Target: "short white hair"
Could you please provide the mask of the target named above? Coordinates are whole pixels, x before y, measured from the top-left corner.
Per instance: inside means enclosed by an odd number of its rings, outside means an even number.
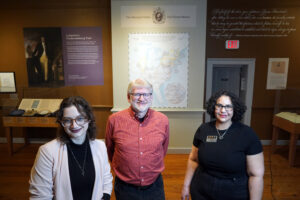
[[[150,93],[154,92],[153,91],[153,88],[151,82],[150,84],[147,80],[141,79],[138,79],[131,81],[128,86],[127,93],[128,94],[130,94],[132,92],[133,88],[145,88],[149,89]]]

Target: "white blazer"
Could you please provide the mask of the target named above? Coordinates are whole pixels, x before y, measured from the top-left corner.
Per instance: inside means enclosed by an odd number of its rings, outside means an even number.
[[[54,139],[40,147],[33,166],[31,170],[31,174],[29,182],[30,185],[29,190],[31,200],[39,199],[40,200],[73,200],[69,174],[68,157],[66,144],[64,144],[57,139]],[[103,141],[97,139],[90,142],[91,151],[95,168],[95,182],[92,196],[92,200],[100,200],[104,193],[111,194],[112,190],[112,180],[113,178],[110,169],[110,165],[108,161],[106,146]]]

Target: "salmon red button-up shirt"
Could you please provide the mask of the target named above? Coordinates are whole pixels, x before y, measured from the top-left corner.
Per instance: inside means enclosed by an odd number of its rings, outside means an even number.
[[[106,128],[106,137],[105,139],[109,158],[112,164],[112,167],[117,177],[127,183],[139,186],[146,186],[152,184],[164,169],[164,158],[167,151],[169,140],[169,122],[167,117],[162,113],[149,109],[142,123],[135,116],[131,108],[128,109],[112,114],[108,120]]]

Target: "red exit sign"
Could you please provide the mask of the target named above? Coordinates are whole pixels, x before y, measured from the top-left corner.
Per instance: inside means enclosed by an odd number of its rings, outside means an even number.
[[[225,48],[228,49],[239,49],[239,40],[226,40]]]

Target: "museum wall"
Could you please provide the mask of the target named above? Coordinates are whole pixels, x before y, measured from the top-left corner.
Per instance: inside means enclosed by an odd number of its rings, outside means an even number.
[[[130,79],[130,50],[129,34],[135,34],[141,37],[146,37],[152,40],[151,36],[155,35],[155,41],[159,40],[164,43],[162,38],[167,35],[174,34],[172,40],[179,34],[184,33],[188,33],[188,76],[187,80],[181,79],[181,83],[187,83],[187,99],[187,107],[159,106],[153,109],[163,112],[169,118],[170,126],[170,135],[169,152],[180,153],[188,153],[191,149],[193,138],[195,132],[202,122],[204,109],[203,109],[205,70],[205,45],[206,15],[206,0],[194,0],[178,1],[171,0],[163,1],[151,1],[147,0],[127,1],[112,0],[112,11],[111,15],[112,27],[112,46],[113,80],[113,93],[114,103],[113,112],[119,111],[129,106],[126,97],[127,86]],[[156,24],[152,22],[153,10],[160,8],[166,13],[166,16],[171,15],[173,10],[191,9],[195,8],[196,13],[195,22],[192,26],[180,23],[175,26],[168,23],[166,18],[166,23]],[[158,70],[152,74],[155,69],[155,63],[164,59],[158,55],[153,59],[146,59],[143,61],[144,56],[140,56],[141,62],[141,68],[147,68],[147,60],[152,69],[148,73],[144,72],[140,75],[148,75],[147,79],[154,79],[161,84],[156,92],[160,92],[164,87],[163,83],[168,83],[172,77],[168,74]],[[149,26],[146,26],[142,23],[138,21],[124,22],[128,18],[133,19],[148,18]],[[162,50],[158,46],[159,52],[165,52],[165,55],[172,56],[169,50]],[[171,64],[167,67],[171,71],[176,65]],[[143,51],[152,52],[147,47],[143,47]],[[164,103],[168,100],[165,94],[161,94],[164,98]],[[181,61],[178,57],[174,57],[174,62]],[[128,15],[125,15],[126,9],[131,10]],[[171,81],[177,79],[173,77]],[[158,94],[153,94],[154,98]],[[185,13],[186,16],[191,13]],[[136,70],[135,73],[140,73]]]
[[[300,61],[299,53],[300,39],[299,35],[300,27],[300,2],[292,0],[282,1],[259,1],[255,0],[250,2],[232,0],[226,1],[212,0],[207,3],[207,17],[206,58],[255,58],[255,70],[253,100],[252,110],[251,125],[262,140],[270,140],[272,132],[272,122],[273,114],[282,110],[299,111],[300,105],[299,97],[300,85],[300,67],[299,69]],[[286,89],[280,90],[270,90],[266,89],[268,72],[268,62],[269,58],[289,58],[289,63],[287,83]],[[225,50],[225,40],[240,40],[240,49],[230,50]],[[281,134],[279,139],[288,139],[287,134]],[[235,28],[243,28],[243,33]],[[258,19],[264,16],[264,20]],[[264,21],[264,25],[258,23]],[[240,23],[238,26],[236,22]]]
[[[79,95],[84,97],[90,102],[94,109],[98,128],[98,137],[103,138],[107,118],[111,113],[112,108],[116,111],[128,107],[126,96],[126,89],[128,81],[127,36],[131,31],[169,32],[188,32],[191,37],[191,54],[189,66],[189,95],[190,101],[186,110],[166,109],[162,111],[169,117],[171,129],[170,148],[186,150],[190,148],[195,130],[202,122],[205,86],[205,59],[210,58],[255,58],[255,70],[253,100],[252,111],[251,125],[262,140],[270,140],[272,131],[272,118],[275,110],[282,109],[299,111],[300,105],[299,97],[300,83],[300,62],[299,53],[300,39],[298,35],[300,22],[300,2],[295,0],[279,1],[261,1],[255,0],[247,3],[234,0],[226,1],[214,0],[206,1],[189,0],[187,4],[197,5],[198,22],[197,29],[177,29],[173,28],[166,30],[154,28],[144,29],[120,28],[118,24],[111,24],[111,18],[118,22],[120,15],[116,10],[111,12],[111,0],[76,0],[72,1],[62,0],[30,1],[22,2],[14,0],[1,3],[0,11],[0,71],[12,71],[16,72],[17,94],[0,94],[1,115],[5,115],[17,106],[22,98],[62,98],[72,95]],[[48,88],[28,87],[24,47],[23,28],[28,27],[69,27],[98,26],[102,28],[104,85],[90,86],[74,86],[54,88]],[[278,28],[284,29],[275,37],[259,36],[258,32],[253,34],[257,36],[227,38],[223,37],[211,36],[212,30],[216,26],[211,20],[216,13],[216,9],[232,10],[232,9],[248,11],[255,10],[269,10],[273,8],[285,11],[284,15],[292,17],[287,28],[280,24]],[[289,58],[289,64],[287,90],[267,90],[266,86],[269,58]],[[29,138],[54,138],[55,130],[49,129],[29,129]],[[240,40],[240,48],[236,50],[225,50],[225,39]],[[161,1],[166,5],[174,4],[181,5],[181,1]],[[158,1],[139,1],[139,4],[155,5]],[[23,132],[17,128],[14,132],[14,137],[21,137]],[[0,139],[5,137],[1,120],[0,125]],[[279,139],[287,139],[286,135],[281,134]],[[120,1],[116,1],[116,7],[121,7]],[[111,33],[111,26],[116,31]],[[126,3],[133,1],[122,1]],[[231,30],[221,30],[225,32]]]
[[[65,0],[55,1],[50,0],[42,1],[19,1],[13,0],[1,2],[0,11],[0,42],[1,46],[0,51],[0,71],[14,71],[16,76],[17,94],[0,94],[1,115],[4,115],[17,106],[22,98],[62,98],[72,95],[78,95],[82,96],[88,100],[92,106],[95,112],[98,129],[98,137],[103,138],[107,118],[111,113],[110,111],[113,105],[112,90],[111,43],[110,0],[104,0],[100,1],[94,0],[79,0],[69,1]],[[27,27],[32,27],[36,28],[43,27],[92,27],[94,26],[101,27],[102,32],[103,64],[104,84],[93,86],[69,86],[54,88],[28,87],[24,43],[23,28]],[[51,129],[43,129],[35,128],[28,131],[30,138],[42,138],[44,137],[55,138],[55,130]],[[14,137],[18,137],[22,136],[22,131],[18,129],[14,130]],[[0,126],[0,138],[5,136],[1,119]]]

